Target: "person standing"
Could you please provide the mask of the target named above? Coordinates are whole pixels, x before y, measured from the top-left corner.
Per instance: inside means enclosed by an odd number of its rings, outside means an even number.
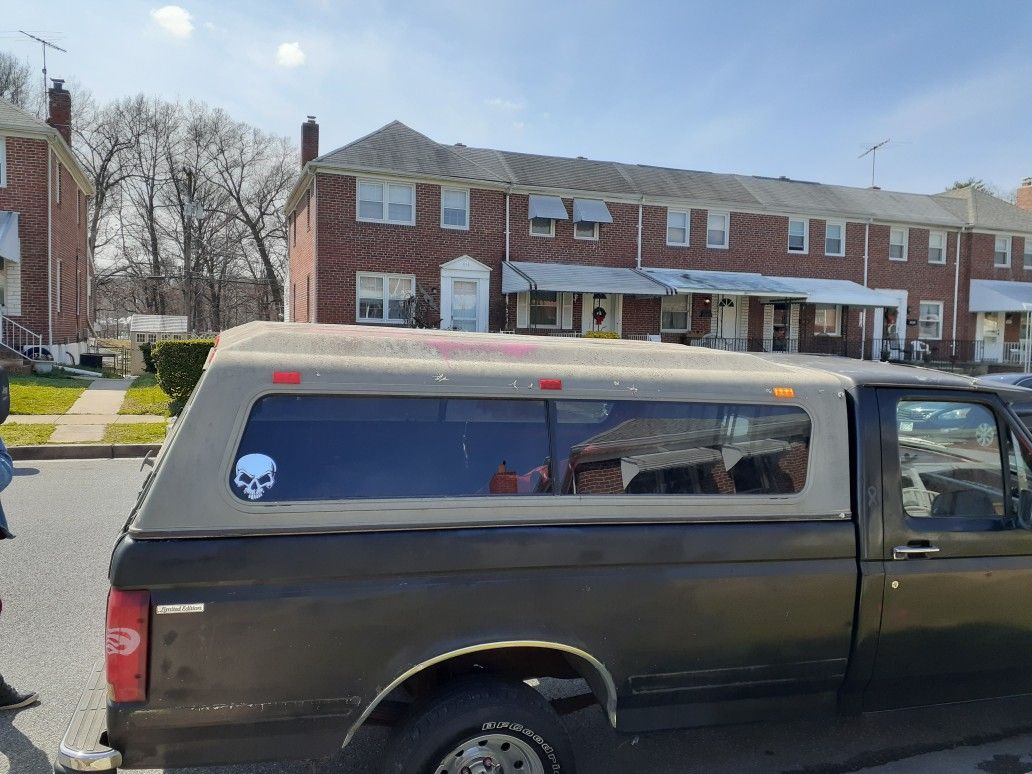
[[[0,673],[0,711],[15,710],[31,705],[38,700],[38,695],[34,692],[21,692],[9,685]],[[13,461],[1,437],[0,440],[0,492],[10,484],[13,477]],[[14,535],[10,532],[2,506],[0,504],[0,540],[14,538]],[[2,611],[2,601],[0,601],[0,611]]]

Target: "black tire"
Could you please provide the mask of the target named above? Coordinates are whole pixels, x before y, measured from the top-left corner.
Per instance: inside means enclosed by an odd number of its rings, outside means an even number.
[[[394,730],[387,745],[383,774],[442,774],[437,766],[457,745],[480,734],[512,737],[532,749],[539,759],[541,770],[549,774],[576,774],[572,748],[567,732],[548,701],[537,691],[522,683],[488,677],[460,678],[449,683],[423,701],[418,703]],[[450,774],[460,772],[444,769]]]

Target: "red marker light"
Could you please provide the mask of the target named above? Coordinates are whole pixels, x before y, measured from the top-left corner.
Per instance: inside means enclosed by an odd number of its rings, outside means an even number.
[[[562,380],[558,379],[539,379],[539,388],[542,390],[562,390]]]
[[[294,371],[274,371],[272,378],[273,384],[292,384],[296,385],[301,383],[301,376],[300,372]]]

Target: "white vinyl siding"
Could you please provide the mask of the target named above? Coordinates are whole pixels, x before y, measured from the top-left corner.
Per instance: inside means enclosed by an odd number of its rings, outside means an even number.
[[[356,215],[358,221],[379,222],[400,225],[415,225],[415,186],[411,184],[388,183],[381,181],[359,179],[358,184],[357,209]]]
[[[904,261],[908,260],[908,229],[894,227],[890,228],[889,247],[889,259],[895,261]]]
[[[808,251],[808,241],[809,223],[806,219],[790,218],[788,222],[788,252],[793,253],[806,254]]]
[[[994,267],[999,268],[1009,268],[1011,264],[1011,243],[1012,241],[1010,236],[998,236],[995,238],[994,253]]]
[[[667,227],[666,244],[669,246],[688,246],[689,242],[690,222],[690,215],[688,211],[668,210],[667,215]]]
[[[841,336],[841,306],[837,305],[823,304],[815,304],[814,334],[820,336]]]
[[[714,248],[727,249],[729,245],[729,222],[730,216],[728,212],[710,211],[707,215],[707,247]]]
[[[661,307],[661,321],[660,330],[666,332],[682,332],[690,330],[692,297],[686,294],[662,296]]]
[[[402,324],[406,322],[405,303],[415,292],[415,275],[391,274],[383,274],[359,272],[356,279],[356,321],[367,322]]]
[[[469,226],[469,191],[465,189],[449,188],[441,188],[441,227],[449,229],[468,230]]]
[[[843,222],[827,221],[826,224],[825,247],[825,255],[832,256],[841,257],[845,255],[845,242],[846,224]]]
[[[928,262],[932,264],[946,264],[947,240],[946,232],[942,231],[929,231],[929,241]]]
[[[942,325],[943,303],[938,301],[928,301],[922,300],[919,305],[918,334],[919,339],[940,340],[942,336]]]

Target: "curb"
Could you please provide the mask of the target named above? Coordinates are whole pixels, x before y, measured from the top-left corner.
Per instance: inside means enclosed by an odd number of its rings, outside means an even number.
[[[12,447],[8,449],[13,460],[70,460],[132,458],[143,457],[151,453],[155,453],[161,448],[161,444],[51,444],[43,445]]]

